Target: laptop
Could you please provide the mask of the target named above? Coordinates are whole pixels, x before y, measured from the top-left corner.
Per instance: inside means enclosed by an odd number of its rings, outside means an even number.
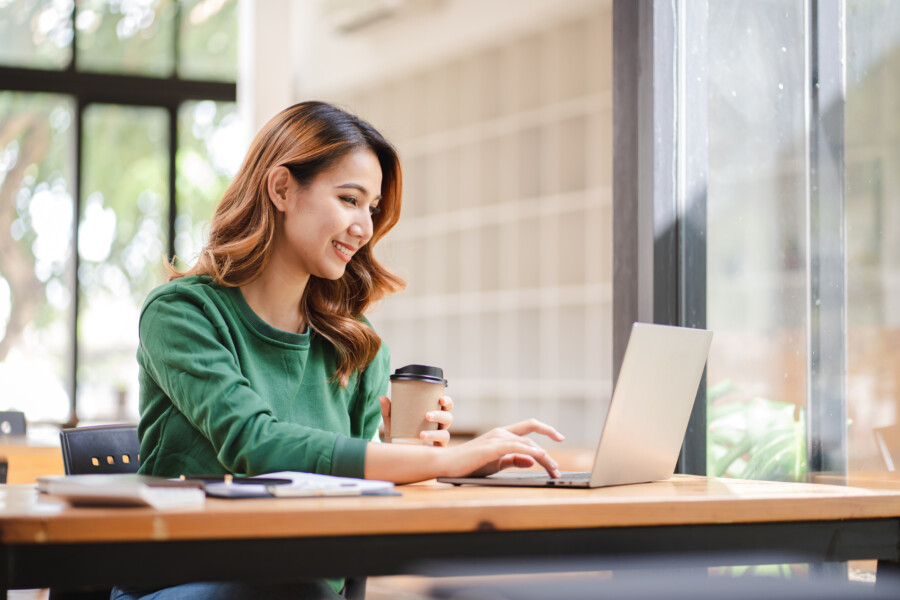
[[[441,477],[437,481],[459,485],[592,488],[653,481],[670,478],[674,471],[707,358],[712,338],[712,331],[641,323],[634,323],[620,372],[590,472],[564,472],[561,478],[552,479],[543,471],[507,471],[484,477]]]

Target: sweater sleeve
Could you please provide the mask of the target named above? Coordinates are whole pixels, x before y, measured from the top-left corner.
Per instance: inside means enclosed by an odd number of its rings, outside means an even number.
[[[275,417],[269,404],[255,392],[224,342],[228,334],[224,323],[216,319],[210,307],[177,294],[170,294],[157,297],[144,308],[140,322],[140,359],[143,366],[176,408],[212,445],[220,463],[231,472],[250,475],[289,470],[358,477],[364,475],[359,471],[360,455],[364,457],[366,441],[349,438],[336,433],[296,424],[281,422]],[[344,473],[341,465],[354,471]]]

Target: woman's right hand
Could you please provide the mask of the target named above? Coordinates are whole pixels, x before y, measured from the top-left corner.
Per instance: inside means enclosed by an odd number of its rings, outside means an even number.
[[[535,419],[530,419],[511,426],[496,428],[468,442],[441,450],[440,455],[442,475],[450,477],[477,476],[486,476],[510,467],[527,468],[537,463],[544,467],[550,476],[555,478],[560,476],[558,465],[550,456],[548,452],[531,439],[524,436],[533,433],[538,433],[546,436],[557,442],[564,440],[564,436],[550,426]]]

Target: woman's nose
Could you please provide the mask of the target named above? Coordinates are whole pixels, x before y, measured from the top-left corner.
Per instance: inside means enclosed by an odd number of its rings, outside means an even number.
[[[373,233],[373,227],[371,217],[366,216],[355,221],[350,225],[349,232],[352,236],[361,238],[363,244],[365,244],[371,237]]]

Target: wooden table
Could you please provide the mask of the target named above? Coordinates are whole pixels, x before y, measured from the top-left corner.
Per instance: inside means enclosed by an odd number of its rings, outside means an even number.
[[[43,475],[62,475],[64,471],[59,439],[59,428],[32,428],[27,435],[0,435],[0,456],[8,461],[8,472],[7,483],[13,484],[26,483],[36,483],[36,478]]]
[[[400,497],[234,500],[209,499],[203,508],[177,510],[76,508],[37,494],[32,486],[0,486],[0,552],[5,563],[0,588],[125,584],[138,586],[165,585],[198,580],[276,581],[299,578],[419,573],[423,561],[538,559],[551,566],[586,560],[600,571],[605,560],[671,554],[697,557],[712,565],[764,562],[835,562],[864,559],[895,562],[900,558],[900,492],[831,486],[677,476],[667,481],[594,490],[454,487],[434,482],[402,487]]]

